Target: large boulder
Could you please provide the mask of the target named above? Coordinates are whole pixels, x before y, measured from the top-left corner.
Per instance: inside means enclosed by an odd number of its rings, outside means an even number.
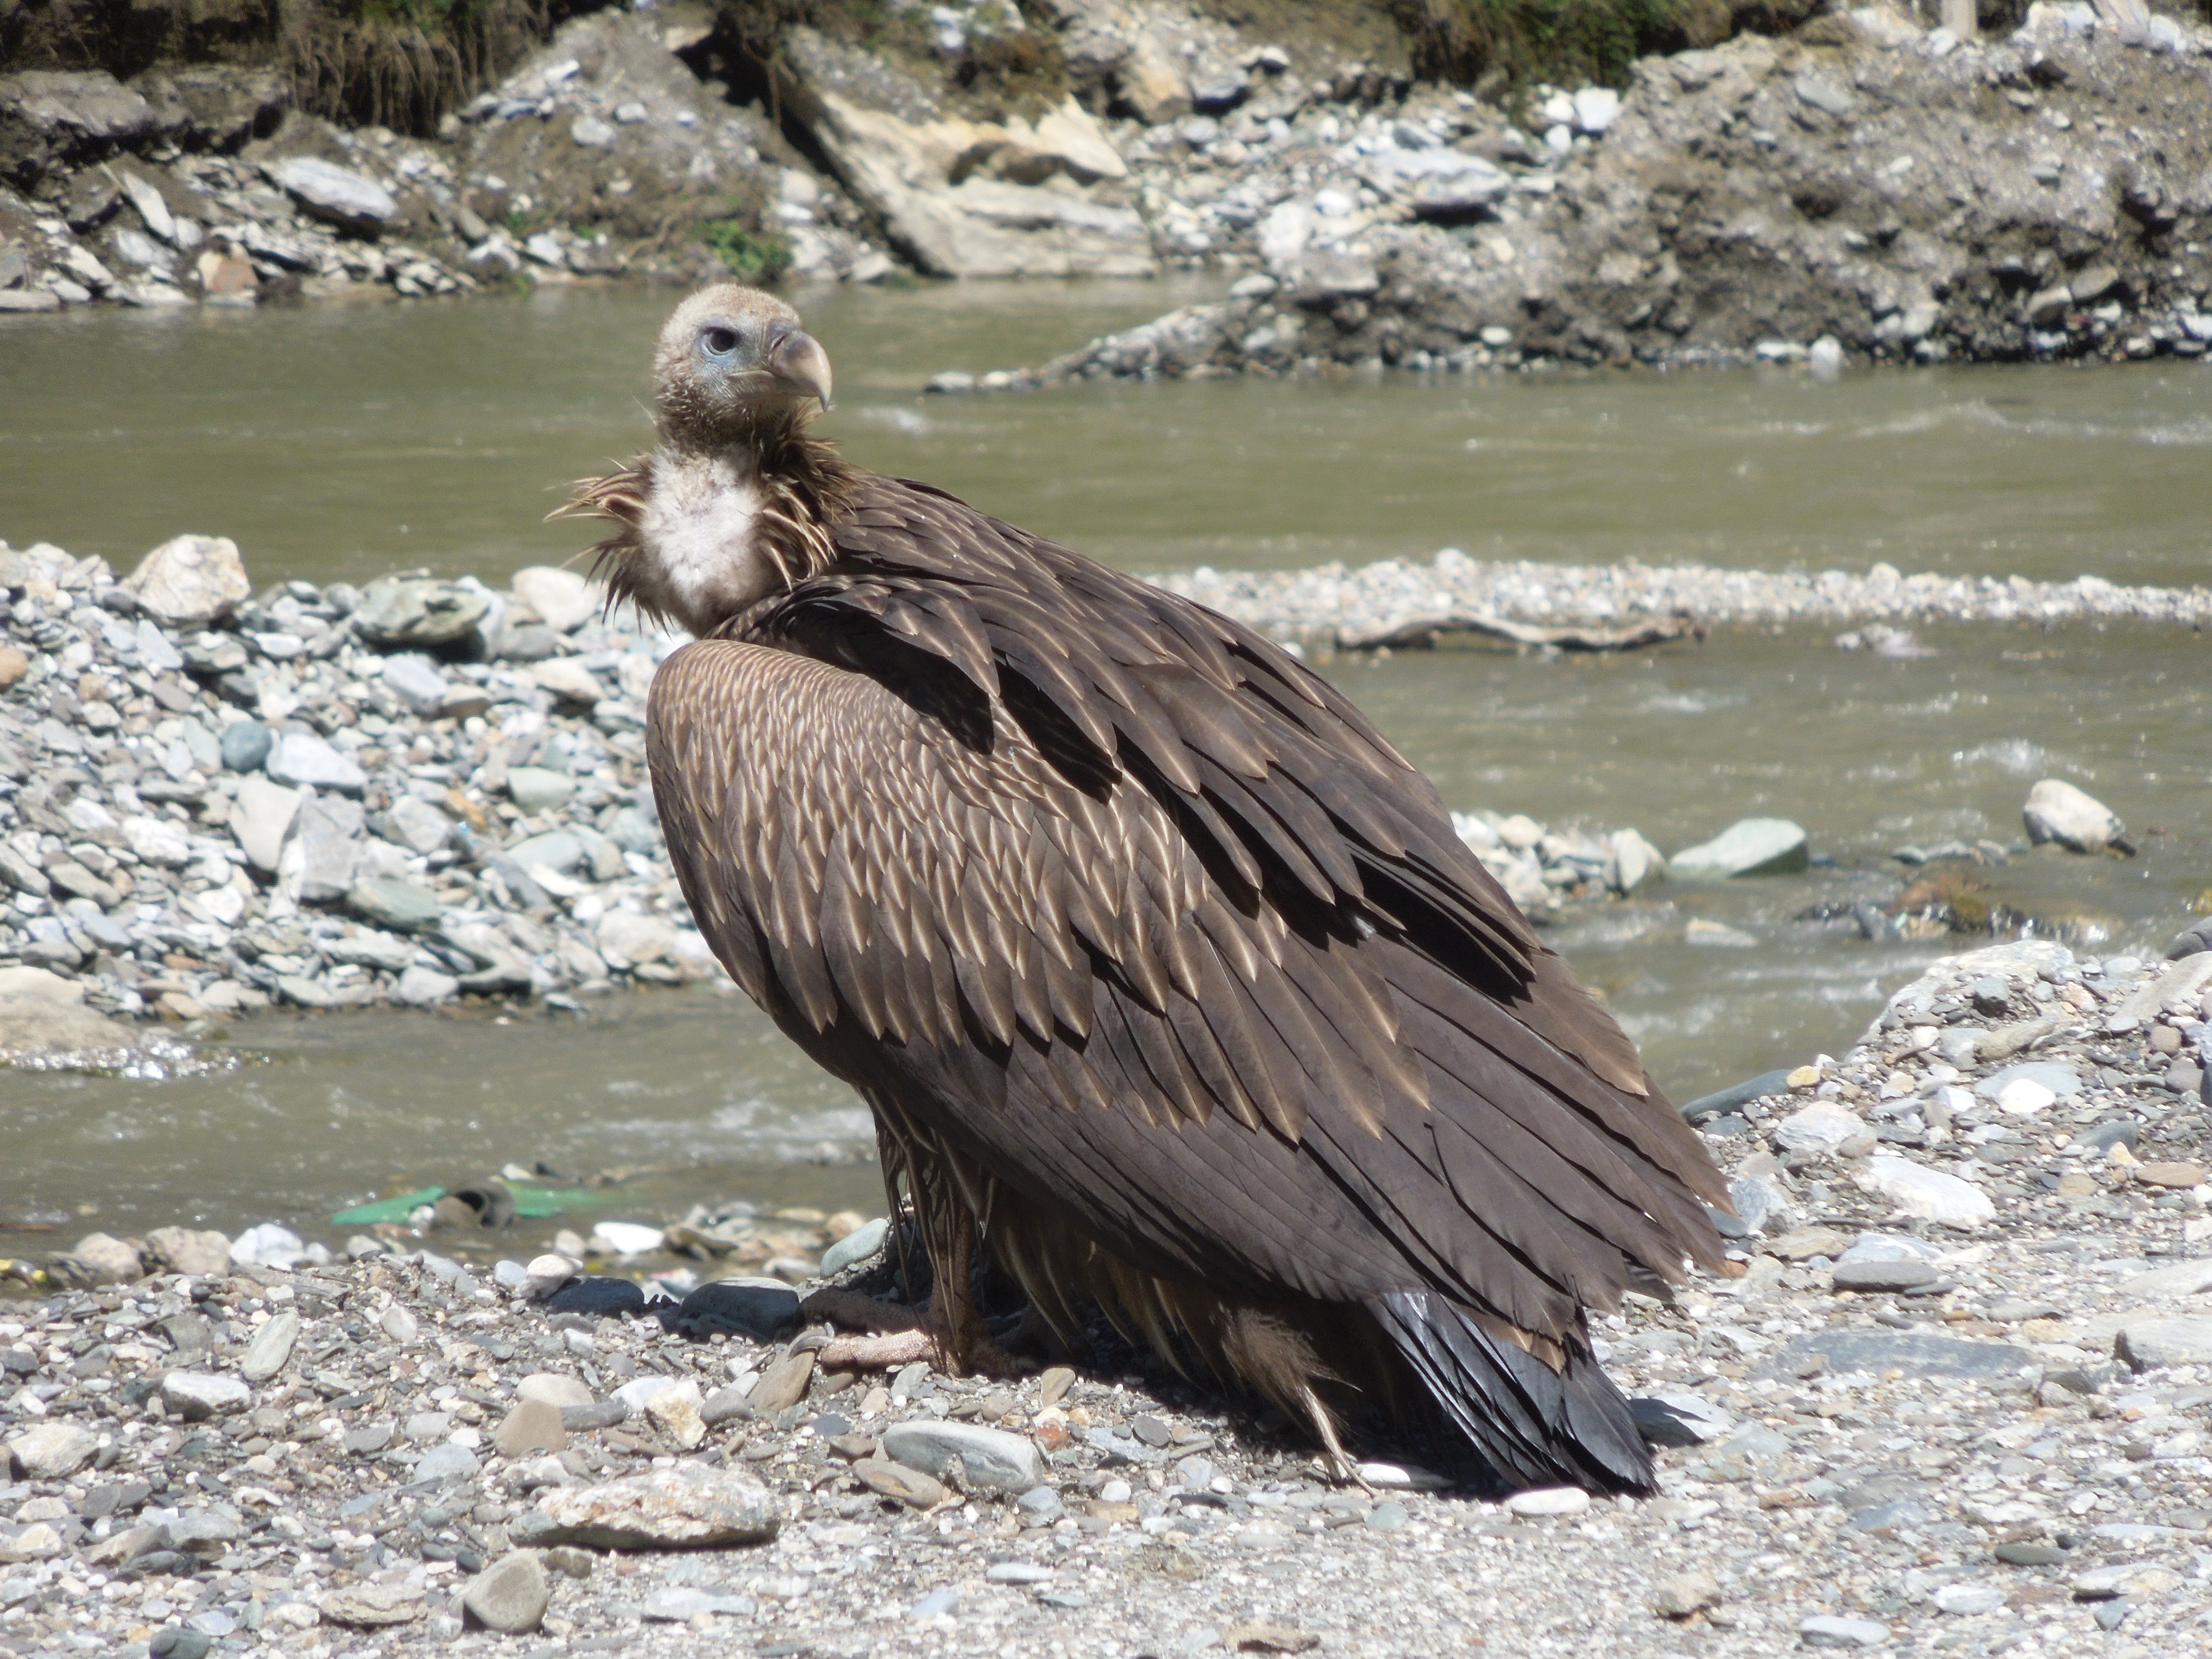
[[[227,538],[189,535],[179,536],[149,551],[122,584],[155,619],[175,627],[204,624],[222,617],[252,595],[252,586],[235,543]]]
[[[926,272],[957,277],[1145,276],[1158,271],[1146,226],[1119,189],[1127,169],[1097,123],[1072,99],[1033,119],[973,122],[945,109],[921,85],[872,57],[802,28],[793,32],[786,57],[786,107],[803,121],[854,197],[879,218],[890,239]]]
[[[344,229],[368,236],[378,234],[398,216],[398,206],[391,194],[381,185],[358,172],[314,157],[297,156],[264,168],[270,182],[293,198],[305,212]]]
[[[2136,848],[2125,834],[2123,820],[2108,807],[2074,785],[2059,779],[2044,779],[2033,786],[2023,809],[2024,824],[2032,844],[2054,842],[2075,853],[2090,854],[2111,851],[2131,856]]]
[[[152,133],[155,116],[146,100],[105,72],[27,71],[0,78],[0,178],[27,191],[54,166],[94,160]]]

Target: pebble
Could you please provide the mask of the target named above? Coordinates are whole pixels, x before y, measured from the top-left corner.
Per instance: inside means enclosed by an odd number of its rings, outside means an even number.
[[[533,1452],[558,1452],[566,1449],[569,1440],[562,1422],[561,1404],[542,1398],[522,1395],[503,1419],[493,1435],[495,1447],[503,1455],[515,1459]],[[583,1401],[575,1403],[590,1403],[587,1389]]]
[[[27,1480],[57,1480],[69,1478],[90,1463],[99,1449],[99,1437],[90,1431],[71,1423],[37,1424],[6,1442],[7,1449]]]
[[[1973,1616],[1994,1611],[2006,1604],[2007,1593],[1996,1585],[1983,1583],[1955,1583],[1942,1586],[1935,1590],[1929,1599],[1940,1612],[1960,1616]]]
[[[831,1278],[852,1267],[874,1258],[882,1249],[888,1235],[889,1219],[879,1217],[868,1221],[831,1245],[822,1255],[818,1270],[823,1278]]]
[[[1922,1290],[1936,1283],[1939,1276],[1935,1269],[1925,1262],[1912,1260],[1839,1261],[1832,1272],[1832,1281],[1837,1290],[1865,1292],[1891,1292]]]
[[[1875,1620],[1818,1613],[1803,1619],[1798,1626],[1801,1642],[1806,1646],[1832,1648],[1874,1647],[1887,1643],[1892,1634],[1889,1626]]]
[[[289,1310],[276,1314],[258,1329],[240,1360],[240,1375],[249,1382],[264,1382],[276,1376],[289,1362],[301,1327],[301,1316],[295,1310]]]
[[[1513,1494],[1504,1500],[1504,1507],[1510,1513],[1522,1517],[1563,1516],[1583,1514],[1590,1506],[1589,1493],[1579,1487],[1560,1487],[1528,1489]]]
[[[550,1601],[550,1586],[538,1555],[526,1549],[507,1553],[471,1580],[461,1601],[469,1619],[483,1628],[511,1635],[538,1629]]]
[[[548,1490],[538,1497],[534,1516],[510,1528],[510,1536],[533,1546],[563,1543],[611,1549],[721,1548],[763,1542],[775,1536],[781,1525],[781,1507],[769,1490],[747,1474],[692,1462],[681,1462],[596,1485]]]
[[[1685,1620],[1720,1601],[1722,1594],[1718,1582],[1711,1571],[1700,1569],[1673,1576],[1660,1585],[1653,1599],[1654,1611],[1664,1618]]]
[[[882,1436],[885,1457],[934,1475],[943,1475],[955,1457],[960,1459],[970,1485],[1015,1493],[1028,1492],[1043,1480],[1044,1466],[1036,1443],[1024,1436],[975,1425],[917,1418],[887,1427]]]
[[[245,1381],[231,1376],[172,1370],[161,1378],[161,1391],[163,1405],[190,1420],[203,1420],[242,1410],[252,1402],[252,1390]]]

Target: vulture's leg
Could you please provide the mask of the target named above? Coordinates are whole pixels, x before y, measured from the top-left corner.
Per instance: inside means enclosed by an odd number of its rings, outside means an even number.
[[[979,1230],[970,1212],[948,1230],[942,1253],[932,1248],[934,1286],[928,1312],[931,1323],[945,1351],[957,1369],[999,1378],[1021,1376],[1036,1370],[1035,1364],[1008,1352],[994,1337],[972,1296],[971,1283]]]
[[[994,1184],[988,1176],[964,1167],[890,1096],[871,1093],[890,1212],[902,1212],[901,1187],[915,1213],[932,1269],[933,1288],[928,1303],[920,1310],[833,1288],[817,1291],[802,1303],[802,1315],[869,1334],[858,1339],[835,1339],[822,1352],[821,1364],[885,1369],[920,1360],[951,1375],[967,1371],[1005,1378],[1028,1374],[1036,1365],[1006,1352],[992,1334],[972,1297],[971,1281],[982,1224],[978,1211],[988,1212]]]

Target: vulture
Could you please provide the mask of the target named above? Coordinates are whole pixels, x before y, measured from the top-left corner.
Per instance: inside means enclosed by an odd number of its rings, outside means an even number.
[[[660,333],[653,361],[657,444],[628,468],[583,483],[565,511],[613,521],[597,552],[611,598],[694,635],[657,671],[645,732],[651,783],[682,892],[722,965],[792,1040],[871,1106],[894,1213],[908,1206],[933,1273],[925,1329],[944,1364],[1001,1373],[1018,1366],[984,1322],[972,1274],[994,1261],[1065,1340],[1091,1304],[1169,1358],[1240,1381],[1310,1434],[1341,1479],[1352,1413],[1451,1445],[1493,1489],[1559,1484],[1648,1492],[1654,1469],[1627,1403],[1594,1358],[1586,1313],[1723,1261],[1706,1202],[1726,1205],[1725,1183],[1619,1028],[1459,839],[1435,788],[1336,688],[1261,633],[911,481],[860,471],[809,429],[832,392],[829,358],[788,306],[756,289],[720,284],[685,299]]]

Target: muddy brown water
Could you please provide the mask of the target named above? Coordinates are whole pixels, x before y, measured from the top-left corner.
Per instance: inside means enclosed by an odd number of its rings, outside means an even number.
[[[860,461],[944,484],[992,511],[1133,568],[1257,568],[1465,550],[1486,556],[1919,570],[2180,584],[2212,580],[2212,368],[1978,368],[1849,376],[1831,385],[1786,373],[1097,386],[1018,396],[921,398],[915,389],[933,370],[1030,362],[1205,290],[1158,284],[951,289],[800,296],[838,366],[836,433]],[[1474,649],[1334,660],[1328,669],[1431,775],[1447,801],[1599,830],[1633,824],[1669,852],[1753,813],[1796,818],[1830,864],[1796,877],[1690,887],[1573,914],[1551,936],[1611,1002],[1678,1099],[1850,1042],[1887,993],[1954,945],[1867,943],[1850,930],[1793,921],[1808,904],[1893,896],[1898,845],[2019,836],[2019,805],[2037,777],[2069,776],[2116,807],[2144,839],[2134,861],[2033,856],[1990,874],[1997,898],[2069,921],[2103,954],[2160,948],[2212,878],[2212,682],[2203,635],[2132,625],[1924,629],[1933,656],[1898,660],[1837,651],[1825,630],[1722,629],[1702,643],[1626,658],[1544,659]],[[405,564],[490,576],[575,550],[574,528],[539,522],[561,481],[631,452],[647,434],[639,366],[668,295],[577,290],[478,304],[0,320],[0,535],[129,561],[181,529],[234,535],[258,576],[361,580]],[[278,1218],[336,1242],[327,1215],[369,1194],[468,1181],[512,1162],[624,1176],[583,1218],[665,1218],[704,1197],[869,1207],[878,1194],[866,1113],[737,997],[703,988],[613,999],[580,1016],[537,1010],[273,1018],[228,1028],[209,1044],[222,1068],[164,1079],[15,1074],[0,1079],[0,1218],[47,1214],[61,1233]],[[1723,921],[1756,941],[1736,949],[1687,944],[1688,921]],[[37,1246],[41,1236],[0,1231],[0,1255]]]

